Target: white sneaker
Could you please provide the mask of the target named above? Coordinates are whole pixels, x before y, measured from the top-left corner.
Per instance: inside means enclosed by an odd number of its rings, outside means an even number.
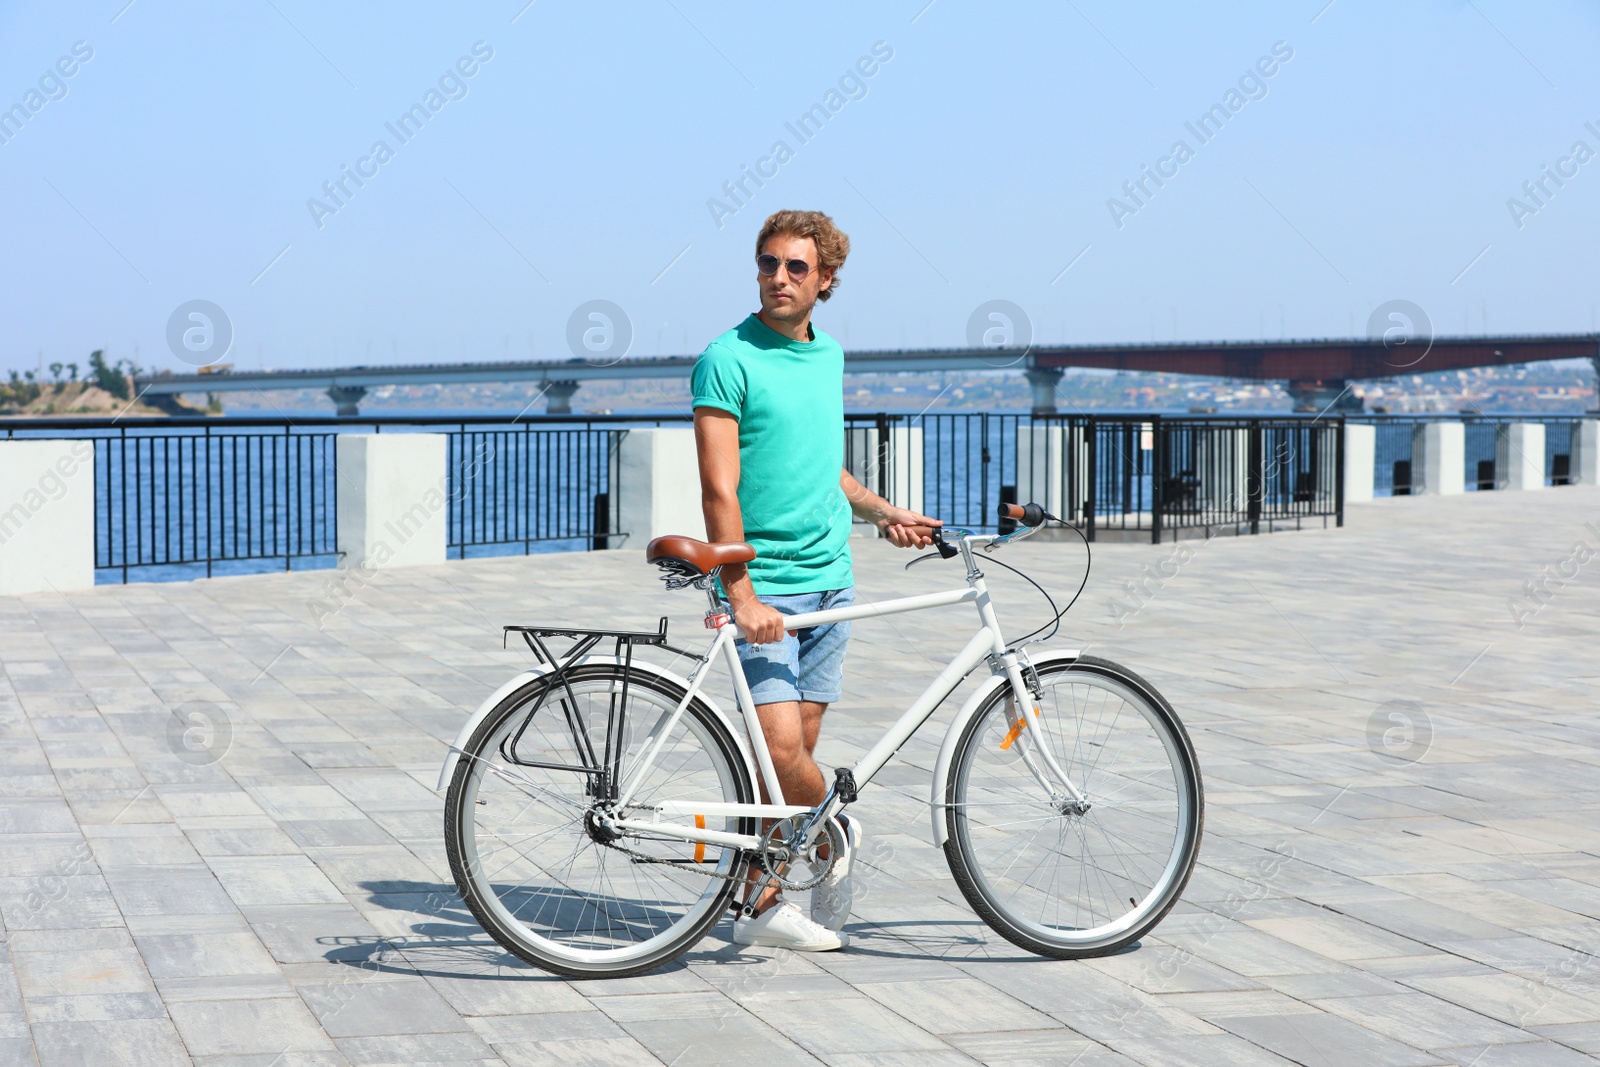
[[[781,902],[751,919],[741,914],[734,922],[733,939],[736,944],[787,948],[797,951],[832,951],[848,946],[848,936],[827,929],[805,917],[796,905],[786,902]]]
[[[810,913],[813,921],[829,930],[841,931],[849,919],[853,901],[853,882],[852,871],[854,860],[859,848],[862,832],[860,821],[853,815],[841,820],[846,830],[847,846],[845,853],[831,868],[823,881],[813,888],[811,894]]]

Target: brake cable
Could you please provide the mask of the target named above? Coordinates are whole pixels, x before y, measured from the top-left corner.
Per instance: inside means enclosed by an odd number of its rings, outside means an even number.
[[[1013,648],[1019,648],[1032,641],[1045,629],[1050,628],[1050,633],[1037,638],[1038,642],[1048,640],[1058,632],[1061,618],[1072,608],[1085,590],[1092,567],[1092,548],[1080,528],[1045,512],[1044,518],[1055,522],[1077,534],[1085,547],[1085,567],[1079,587],[1065,607],[1057,610],[1055,602],[1046,589],[1024,572],[1005,563],[992,554],[986,556],[987,561],[995,563],[1021,577],[1041,593],[1054,613],[1050,620],[1013,642]],[[940,529],[936,527],[931,534],[938,549],[913,559],[904,565],[906,570],[919,563],[936,557],[951,558],[959,551],[942,540]]]

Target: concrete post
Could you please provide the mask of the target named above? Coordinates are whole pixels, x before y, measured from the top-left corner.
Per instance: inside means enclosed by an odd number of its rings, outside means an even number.
[[[891,426],[889,430],[889,499],[891,503],[921,513],[924,505],[923,428],[919,426]]]
[[[625,536],[614,540],[614,546],[642,551],[651,539],[666,534],[680,534],[703,540],[706,536],[701,501],[700,475],[692,428],[657,428],[628,430],[620,442],[615,492],[618,496],[619,532]]]
[[[1459,422],[1425,422],[1414,427],[1412,446],[1412,494],[1417,495],[1451,495],[1464,493],[1464,425]]]
[[[1375,465],[1375,425],[1345,422],[1345,436],[1344,501],[1347,503],[1369,501],[1374,498]]]
[[[0,595],[87,589],[94,585],[95,459],[93,442],[85,439],[0,440]]]
[[[1544,425],[1536,423],[1511,423],[1498,426],[1496,434],[1496,489],[1531,490],[1544,488],[1546,446]]]
[[[1246,513],[1249,505],[1249,431],[1245,429],[1228,430],[1216,429],[1199,434],[1195,449],[1197,473],[1200,482],[1197,497],[1200,506],[1207,511]]]
[[[896,426],[888,428],[888,447],[886,489],[890,503],[921,513],[924,501],[923,468],[923,428],[919,426]],[[866,488],[876,493],[880,488],[879,467],[881,459],[879,451],[879,429],[875,426],[853,426],[847,428],[847,469]],[[877,531],[856,520],[867,536],[875,536]]]
[[[1087,443],[1085,429],[1056,421],[1018,427],[1016,444],[1017,500],[1018,504],[1039,503],[1049,512],[1071,522],[1079,521],[1083,504],[1089,490],[1086,480],[1087,469]]]
[[[1600,485],[1600,420],[1586,419],[1577,423],[1573,431],[1570,464],[1571,479],[1574,484],[1593,486]]]
[[[367,570],[442,563],[446,558],[448,508],[447,437],[441,434],[341,434],[336,437],[338,546],[341,567]]]

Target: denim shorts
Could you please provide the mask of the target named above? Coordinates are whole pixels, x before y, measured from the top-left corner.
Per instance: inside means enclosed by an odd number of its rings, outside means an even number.
[[[735,643],[755,704],[795,701],[833,703],[842,695],[843,665],[852,623],[847,621],[799,630],[795,636],[786,633],[782,641],[767,645],[753,645],[741,639]],[[852,587],[837,590],[785,595],[759,596],[761,602],[790,615],[844,607],[856,602]]]

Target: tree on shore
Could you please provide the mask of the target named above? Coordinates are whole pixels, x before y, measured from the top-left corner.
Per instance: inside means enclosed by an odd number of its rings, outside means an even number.
[[[137,373],[137,367],[122,359],[111,365],[104,359],[104,350],[95,350],[90,355],[89,360],[94,384],[114,396],[124,400],[132,398],[132,387],[128,373],[123,372],[125,367],[129,373]]]

